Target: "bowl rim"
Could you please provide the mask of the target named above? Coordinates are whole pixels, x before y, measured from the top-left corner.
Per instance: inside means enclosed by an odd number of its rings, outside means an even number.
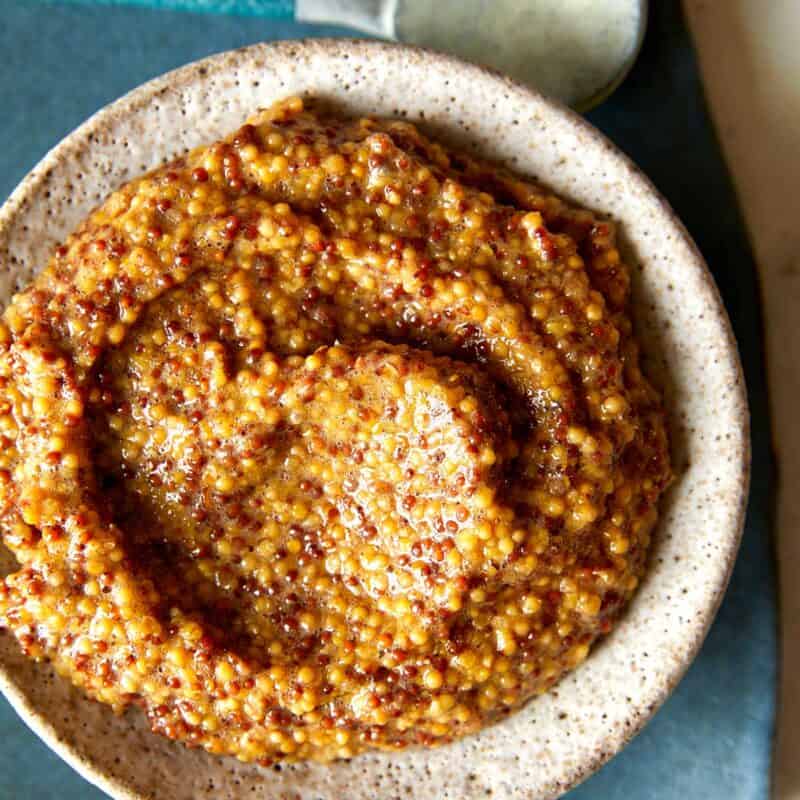
[[[47,178],[51,169],[68,157],[75,146],[90,142],[94,133],[100,131],[118,116],[132,114],[155,98],[217,72],[222,73],[256,53],[264,58],[293,55],[300,51],[316,51],[332,57],[345,51],[371,54],[407,52],[422,61],[476,74],[514,92],[522,100],[559,116],[575,132],[590,139],[621,167],[632,186],[656,201],[659,213],[673,226],[690,256],[685,268],[697,271],[707,292],[708,313],[715,318],[722,341],[722,351],[728,362],[723,365],[730,372],[740,449],[736,456],[740,470],[735,521],[720,539],[725,548],[718,554],[724,565],[712,590],[712,598],[692,620],[685,655],[627,715],[628,724],[608,732],[602,752],[569,767],[547,797],[555,798],[579,784],[621,751],[646,725],[678,685],[698,654],[724,597],[735,564],[743,532],[749,495],[751,458],[750,417],[744,376],[734,332],[715,280],[692,237],[667,200],[634,162],[600,131],[568,106],[487,66],[468,62],[449,54],[413,45],[351,37],[305,37],[297,39],[263,41],[200,58],[144,82],[98,110],[53,146],[22,179],[0,208],[0,237],[17,215],[24,214],[29,199]],[[81,754],[74,745],[62,738],[47,717],[37,710],[13,678],[5,664],[0,661],[0,689],[21,719],[45,744],[89,782],[118,800],[147,800],[145,796],[117,776],[109,776],[87,756]]]

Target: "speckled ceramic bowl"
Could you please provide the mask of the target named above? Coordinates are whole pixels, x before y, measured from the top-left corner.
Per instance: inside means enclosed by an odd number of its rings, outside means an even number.
[[[410,48],[363,41],[318,40],[262,45],[213,57],[148,83],[97,114],[68,137],[33,170],[0,211],[0,296],[4,301],[44,263],[52,249],[110,190],[192,147],[214,140],[235,129],[251,111],[284,95],[308,93],[328,97],[355,111],[407,117],[442,137],[502,160],[548,183],[561,194],[620,221],[624,247],[634,264],[635,314],[649,372],[666,392],[678,480],[665,500],[648,574],[621,624],[575,673],[506,721],[455,744],[435,750],[364,756],[325,767],[311,763],[267,770],[189,750],[152,735],[139,712],[117,718],[106,708],[86,700],[45,666],[27,662],[9,637],[0,637],[0,685],[23,719],[80,773],[116,798],[187,800],[230,798],[378,800],[407,796],[455,800],[554,798],[600,766],[636,733],[677,684],[699,648],[725,590],[740,539],[748,484],[748,411],[735,342],[712,277],[680,222],[642,174],[598,132],[567,110],[496,74],[451,58]]]

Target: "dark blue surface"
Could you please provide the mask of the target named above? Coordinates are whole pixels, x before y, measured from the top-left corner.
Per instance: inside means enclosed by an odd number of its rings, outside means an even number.
[[[675,1],[658,0],[641,58],[623,88],[589,117],[640,165],[672,203],[703,251],[718,281],[738,337],[750,390],[754,465],[749,512],[743,548],[726,598],[702,652],[675,693],[633,743],[595,776],[568,795],[569,800],[767,800],[776,679],[776,631],[771,523],[771,489],[773,477],[755,276],[751,255],[728,177],[706,115],[693,54]],[[131,9],[59,7],[23,0],[0,0],[0,52],[3,56],[0,78],[0,198],[4,198],[47,150],[95,110],[145,80],[198,57],[261,40],[344,33],[338,29],[250,19]],[[105,795],[90,787],[29,733],[5,702],[0,699],[0,800],[95,800]]]

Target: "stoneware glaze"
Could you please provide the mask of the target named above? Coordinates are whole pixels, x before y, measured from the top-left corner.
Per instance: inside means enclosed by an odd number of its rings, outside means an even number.
[[[0,635],[0,687],[29,726],[85,777],[116,798],[194,800],[226,797],[313,800],[380,800],[405,796],[458,800],[489,797],[540,800],[556,797],[604,763],[640,729],[679,681],[700,646],[725,590],[740,540],[748,487],[748,418],[743,381],[732,331],[711,275],[681,223],[643,175],[599,133],[572,112],[499,75],[445,56],[402,46],[350,40],[313,40],[261,45],[212,57],[149,82],[95,115],[46,156],[0,210],[0,298],[4,302],[44,264],[54,247],[114,188],[190,148],[213,141],[236,129],[252,111],[291,93],[321,96],[350,111],[408,118],[439,137],[498,159],[549,184],[556,192],[620,222],[624,250],[633,264],[635,319],[646,356],[645,368],[665,392],[677,479],[664,502],[647,575],[621,623],[577,671],[504,722],[457,743],[435,750],[364,756],[331,765],[304,764],[267,769],[192,751],[152,735],[138,711],[119,717],[75,691],[46,666],[28,662],[8,635]]]

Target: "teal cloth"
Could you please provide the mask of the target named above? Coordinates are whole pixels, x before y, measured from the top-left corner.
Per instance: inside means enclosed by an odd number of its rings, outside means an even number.
[[[756,280],[750,251],[729,179],[706,113],[694,57],[676,0],[661,0],[653,5],[649,31],[640,60],[622,88],[589,118],[632,156],[670,200],[700,246],[717,278],[739,341],[750,392],[754,464],[752,489],[743,547],[725,601],[703,649],[681,684],[643,732],[616,758],[568,796],[570,800],[766,800],[768,796],[776,678],[776,624],[771,526],[772,465]],[[263,40],[348,33],[331,27],[305,26],[291,22],[124,7],[83,7],[16,0],[0,0],[0,45],[4,68],[0,74],[0,198],[5,197],[49,147],[101,106],[153,76],[207,54]],[[4,701],[0,701],[0,800],[97,800],[103,794],[85,783],[31,734]]]
[[[79,5],[129,5],[171,10],[177,10],[197,12],[207,12],[219,14],[234,14],[244,16],[254,16],[272,19],[294,19],[294,0],[61,0],[61,2]]]

